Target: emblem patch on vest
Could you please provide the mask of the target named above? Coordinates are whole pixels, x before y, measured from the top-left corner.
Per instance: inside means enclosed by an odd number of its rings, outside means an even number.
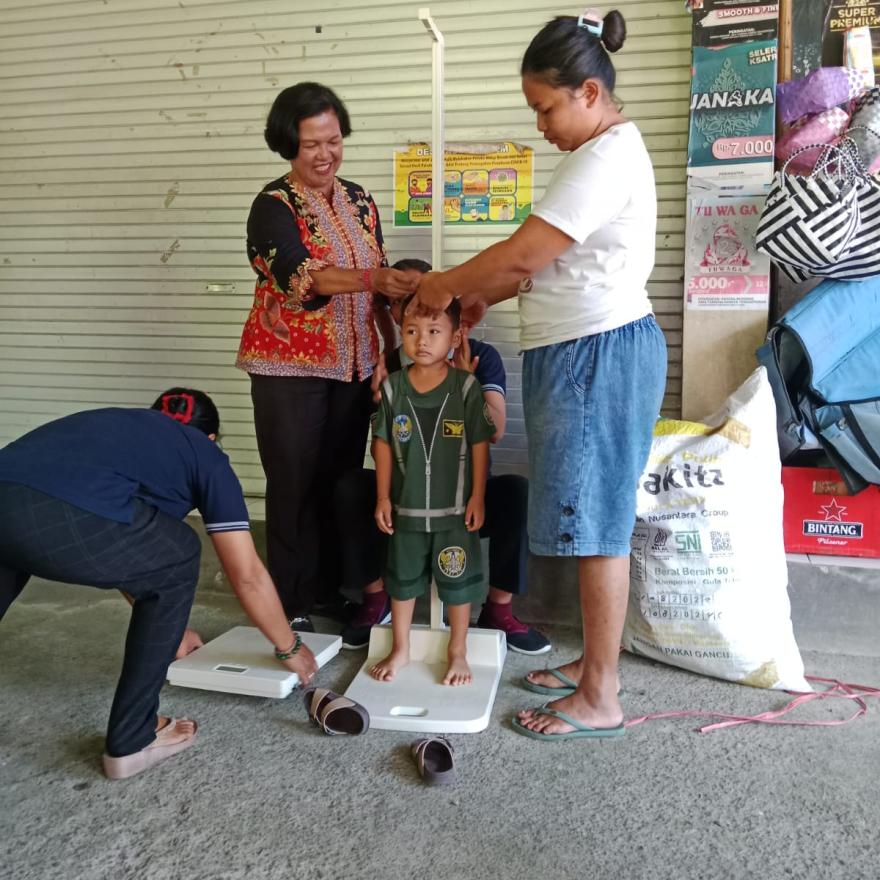
[[[394,438],[400,443],[406,443],[411,439],[413,426],[410,417],[405,414],[401,414],[394,417],[392,428]]]
[[[466,569],[466,552],[461,546],[450,546],[440,551],[438,555],[438,563],[441,573],[448,578],[456,578],[462,575]]]
[[[461,420],[455,420],[443,419],[443,437],[448,438],[460,438],[463,436],[464,428],[464,422]]]

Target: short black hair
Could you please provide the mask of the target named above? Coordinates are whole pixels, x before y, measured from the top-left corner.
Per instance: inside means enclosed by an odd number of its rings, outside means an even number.
[[[302,120],[320,115],[328,110],[334,112],[338,119],[342,136],[347,137],[351,132],[349,114],[343,102],[331,89],[316,82],[302,82],[281,91],[275,99],[268,115],[264,135],[268,147],[288,161],[295,159],[299,149],[299,125]]]
[[[398,270],[413,270],[418,271],[424,274],[432,271],[432,265],[424,260],[416,258],[406,258],[396,261],[391,268]]]
[[[195,389],[180,387],[173,387],[160,394],[150,409],[157,410],[182,423],[198,429],[207,435],[219,433],[219,414],[216,406],[210,397],[205,393]]]
[[[449,305],[443,311],[450,319],[454,330],[458,330],[460,326],[461,312],[461,306],[458,298],[453,298]],[[418,301],[414,314],[420,316],[430,316],[436,314],[438,310],[429,309]],[[408,307],[417,294],[411,294],[401,301],[401,315],[404,316]]]

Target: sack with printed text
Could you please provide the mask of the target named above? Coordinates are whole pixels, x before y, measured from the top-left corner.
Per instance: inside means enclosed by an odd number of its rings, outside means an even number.
[[[638,490],[636,525],[631,539],[630,596],[622,642],[626,650],[699,673],[757,687],[810,691],[791,625],[783,535],[781,470],[776,433],[776,406],[765,368],[759,367],[717,412],[702,423],[660,419],[655,428],[650,456]]]

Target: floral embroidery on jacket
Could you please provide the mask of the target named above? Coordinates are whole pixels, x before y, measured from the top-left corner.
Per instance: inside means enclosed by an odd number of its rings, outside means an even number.
[[[379,353],[373,315],[372,295],[368,291],[325,298],[314,293],[311,272],[331,266],[343,268],[372,268],[386,264],[377,209],[367,191],[347,181],[336,179],[331,201],[319,193],[282,178],[267,185],[254,202],[248,222],[248,254],[257,277],[254,302],[243,331],[237,366],[251,373],[296,376],[318,376],[343,380],[370,375]]]

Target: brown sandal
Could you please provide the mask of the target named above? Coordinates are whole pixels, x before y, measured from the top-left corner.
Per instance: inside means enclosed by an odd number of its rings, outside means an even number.
[[[327,735],[358,735],[366,732],[369,728],[369,714],[363,706],[326,688],[310,687],[304,693],[304,702],[310,722],[322,728]]]
[[[193,745],[198,729],[198,724],[193,720],[194,729],[192,735],[180,742],[168,744],[167,741],[174,732],[178,721],[186,721],[191,719],[169,718],[168,723],[157,731],[155,740],[143,749],[135,753],[119,757],[112,757],[106,754],[102,756],[103,768],[106,776],[111,779],[124,779],[134,776],[175,755]]]
[[[454,749],[451,743],[446,737],[436,736],[417,740],[411,744],[411,752],[415,760],[420,774],[426,783],[436,785],[453,784],[456,780],[456,772],[454,764]]]

